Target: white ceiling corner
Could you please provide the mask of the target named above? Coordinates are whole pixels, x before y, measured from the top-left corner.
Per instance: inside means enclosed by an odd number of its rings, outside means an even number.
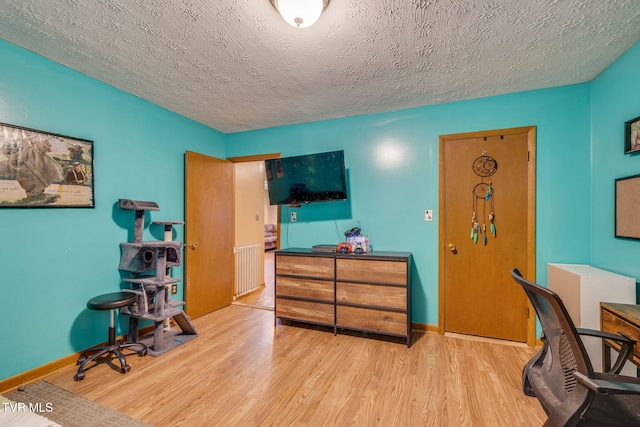
[[[285,23],[267,0],[3,0],[0,10],[0,37],[170,110],[227,133],[372,113],[590,81],[640,39],[640,0],[333,0],[314,26],[300,30]]]

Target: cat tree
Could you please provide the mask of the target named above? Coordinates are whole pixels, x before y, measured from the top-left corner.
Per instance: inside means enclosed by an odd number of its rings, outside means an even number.
[[[182,280],[170,276],[170,268],[181,265],[181,257],[182,242],[171,240],[174,224],[185,224],[180,221],[159,221],[153,223],[163,225],[165,232],[163,241],[143,241],[144,220],[146,211],[156,211],[160,208],[153,202],[137,201],[126,199],[119,199],[118,208],[135,211],[134,236],[133,242],[121,242],[121,257],[119,269],[130,273],[131,277],[123,278],[124,282],[129,284],[131,288],[124,291],[135,293],[138,297],[136,303],[120,310],[129,317],[129,333],[128,337],[130,342],[142,342],[148,346],[148,353],[153,356],[158,356],[198,336],[196,330],[190,319],[180,307],[184,305],[183,301],[169,299],[170,287]],[[154,333],[149,336],[138,338],[138,320],[151,320],[154,324]],[[181,330],[168,328],[167,323],[172,317]]]

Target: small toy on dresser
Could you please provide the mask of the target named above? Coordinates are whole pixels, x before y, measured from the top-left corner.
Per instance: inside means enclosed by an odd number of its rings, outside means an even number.
[[[341,253],[343,254],[348,253],[352,253],[352,248],[350,244],[346,242],[340,242],[337,247],[336,250],[337,253]]]
[[[361,227],[354,227],[344,233],[346,238],[346,242],[349,246],[349,253],[360,254],[367,253],[371,251],[369,244],[369,240],[367,235],[361,234]],[[339,252],[341,251],[337,250]]]

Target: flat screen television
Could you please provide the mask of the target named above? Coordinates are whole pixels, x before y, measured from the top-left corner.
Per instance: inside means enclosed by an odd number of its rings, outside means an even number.
[[[304,203],[343,200],[347,200],[347,189],[344,159],[344,151],[336,151],[265,160],[268,190],[271,205],[283,204],[288,205],[296,205]]]

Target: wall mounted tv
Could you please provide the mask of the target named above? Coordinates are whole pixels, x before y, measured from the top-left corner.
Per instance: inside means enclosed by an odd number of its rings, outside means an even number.
[[[337,151],[265,160],[268,190],[271,205],[283,204],[288,205],[297,205],[304,203],[343,200],[347,200],[347,188],[344,161],[344,151]]]

